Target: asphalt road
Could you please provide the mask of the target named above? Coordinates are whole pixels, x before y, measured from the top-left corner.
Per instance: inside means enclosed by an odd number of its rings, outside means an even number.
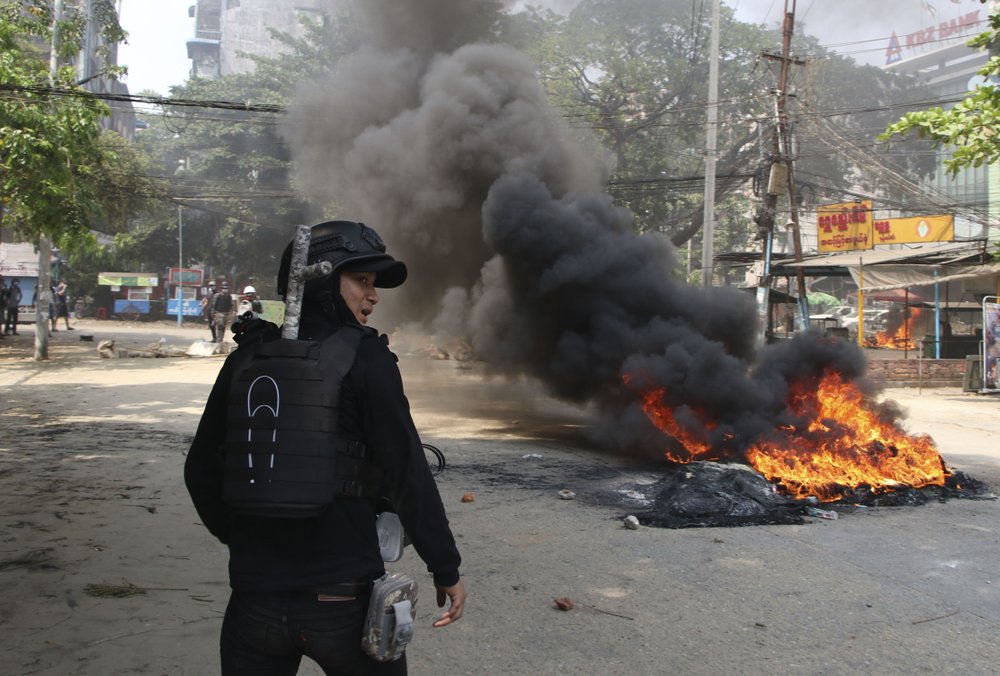
[[[463,572],[471,595],[464,619],[441,631],[430,627],[436,611],[423,565],[410,549],[394,567],[423,580],[416,639],[408,652],[412,674],[971,674],[997,674],[1000,656],[996,638],[1000,626],[998,502],[955,500],[916,507],[878,507],[795,525],[689,529],[623,528],[622,516],[641,506],[625,493],[657,480],[657,472],[587,446],[579,432],[589,422],[585,412],[547,398],[529,383],[491,382],[476,364],[429,359],[414,351],[400,361],[405,384],[421,435],[445,453],[448,465],[437,480],[464,558]],[[81,502],[53,509],[43,491],[34,490],[7,504],[0,526],[4,554],[48,547],[55,567],[0,566],[0,588],[8,606],[0,616],[8,647],[3,674],[216,674],[217,634],[226,597],[225,551],[198,524],[180,480],[184,452],[221,358],[100,360],[74,333],[56,335],[50,363],[37,364],[9,345],[0,346],[2,396],[87,433],[72,436],[75,458],[104,449],[103,483],[51,449],[43,422],[25,414],[4,413],[0,491],[13,495],[27,478],[40,483],[55,472]],[[908,430],[934,436],[947,464],[1000,487],[999,399],[943,388],[934,390],[891,390],[885,393],[909,411]],[[159,341],[181,346],[208,333],[206,328],[80,322],[78,331],[136,347]],[[88,582],[123,578],[159,590],[127,599],[90,599],[80,592]],[[121,502],[86,496],[99,490],[142,496],[156,511],[120,509]],[[558,610],[552,599],[572,598],[573,610]],[[78,409],[81,397],[87,399],[87,420]],[[299,673],[320,673],[308,664]],[[559,499],[569,489],[576,499]]]

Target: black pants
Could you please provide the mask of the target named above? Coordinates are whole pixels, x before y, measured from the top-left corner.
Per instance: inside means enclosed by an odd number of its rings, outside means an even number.
[[[19,308],[9,308],[5,309],[6,317],[5,325],[4,329],[5,333],[16,333],[19,317]]]
[[[303,654],[316,661],[328,676],[351,675],[405,676],[407,669],[405,656],[390,662],[376,662],[361,650],[361,636],[369,599],[368,593],[353,600],[319,601],[315,593],[298,592],[250,594],[233,591],[224,618],[221,639],[222,676],[290,676],[296,674]]]
[[[224,341],[225,333],[228,320],[228,313],[215,311],[212,316],[213,330],[213,340],[220,343]]]

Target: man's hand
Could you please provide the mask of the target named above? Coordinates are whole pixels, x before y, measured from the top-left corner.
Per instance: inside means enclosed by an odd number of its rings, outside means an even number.
[[[447,587],[437,587],[437,603],[438,607],[444,607],[446,598],[450,598],[450,606],[439,619],[432,625],[435,627],[443,627],[461,618],[463,611],[466,598],[466,593],[464,584],[461,580],[454,585]]]

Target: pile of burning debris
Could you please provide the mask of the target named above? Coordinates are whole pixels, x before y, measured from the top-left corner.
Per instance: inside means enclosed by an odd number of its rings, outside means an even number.
[[[861,485],[845,491],[842,499],[835,502],[822,502],[814,496],[792,497],[745,464],[698,461],[680,466],[658,482],[631,493],[648,496],[649,508],[635,515],[641,524],[654,527],[673,528],[762,525],[801,524],[809,517],[835,519],[842,511],[875,506],[917,506],[933,500],[942,501],[952,498],[979,499],[996,499],[990,487],[957,470],[949,473],[942,485],[930,485],[919,488],[900,486],[887,490],[876,491],[871,486]]]
[[[839,510],[861,506],[905,506],[952,498],[996,499],[989,486],[945,465],[930,436],[906,434],[893,419],[879,414],[854,384],[842,380],[835,372],[828,372],[815,387],[796,389],[788,399],[789,419],[798,421],[740,446],[740,457],[733,458],[732,447],[724,451],[699,439],[678,422],[672,410],[661,405],[662,396],[654,391],[645,398],[644,409],[649,419],[682,449],[664,452],[677,469],[644,491],[653,507],[637,516],[642,524],[661,527],[724,526],[800,523],[809,516],[835,519]]]
[[[864,353],[857,345],[808,332],[760,346],[759,312],[753,297],[737,288],[690,286],[671,273],[683,265],[668,234],[639,220],[603,188],[613,167],[604,163],[597,136],[580,144],[582,132],[551,106],[532,59],[508,45],[483,41],[482,13],[457,0],[397,3],[383,0],[357,4],[365,18],[359,40],[365,45],[299,92],[281,126],[295,163],[300,195],[316,204],[336,203],[376,224],[419,282],[402,286],[394,297],[401,321],[419,321],[468,348],[462,352],[488,363],[493,374],[541,381],[549,396],[592,407],[594,443],[611,451],[689,465],[675,479],[697,474],[692,463],[738,463],[752,469],[731,479],[729,498],[708,489],[698,491],[696,521],[716,512],[750,520],[742,493],[758,493],[766,512],[792,514],[802,505],[843,502],[861,494],[882,500],[890,492],[941,490],[955,480],[929,438],[905,435],[890,411],[869,405]],[[664,507],[677,502],[667,494],[667,481],[656,501]]]

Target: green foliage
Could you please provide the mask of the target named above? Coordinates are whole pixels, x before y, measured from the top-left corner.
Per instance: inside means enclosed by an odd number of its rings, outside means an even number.
[[[134,207],[146,182],[134,174],[123,182],[122,167],[135,166],[140,162],[127,147],[103,135],[99,121],[111,113],[108,107],[76,86],[72,67],[57,68],[52,82],[60,94],[51,93],[48,57],[51,18],[47,2],[4,2],[0,4],[0,81],[6,87],[0,99],[0,187],[2,191],[4,227],[12,227],[18,237],[33,240],[43,233],[62,243],[82,242],[96,222],[122,227],[127,209]],[[82,36],[81,17],[69,12],[60,26],[60,55],[77,54]],[[112,38],[122,35],[116,19],[105,31]],[[108,3],[102,0],[94,6],[108,10]]]
[[[704,164],[710,24],[708,4],[638,0],[626,3],[609,0],[584,0],[565,18],[533,9],[519,16],[518,27],[531,37],[523,42],[539,64],[540,76],[552,100],[574,126],[596,131],[615,161],[608,188],[617,201],[635,213],[638,228],[666,232],[679,247],[698,235],[703,221]],[[852,60],[828,54],[813,37],[798,36],[793,48],[809,55],[810,68],[792,67],[789,87],[796,95],[788,109],[802,155],[795,158],[799,193],[814,202],[835,199],[846,189],[856,190],[859,175],[863,187],[874,192],[880,185],[857,170],[871,164],[867,158],[854,155],[843,139],[851,139],[865,147],[873,145],[868,129],[885,126],[885,104],[911,94],[914,84],[875,68],[857,66]],[[778,84],[777,62],[760,59],[761,52],[775,52],[782,42],[780,33],[736,21],[730,8],[721,8],[716,204],[728,203],[719,213],[717,233],[724,233],[728,246],[751,247],[755,229],[748,215],[757,199],[746,188],[770,151],[775,99],[768,93]],[[912,171],[926,173],[934,168],[925,158],[902,158]],[[823,111],[843,111],[845,101],[863,113],[831,116]]]
[[[599,0],[584,0],[566,19],[535,13],[536,39],[530,49],[539,63],[541,77],[553,100],[573,124],[594,129],[612,154],[616,165],[608,188],[613,195],[636,214],[639,229],[665,231],[680,245],[700,227],[701,198],[697,193],[703,189],[705,109],[709,64],[707,58],[710,16],[691,14],[691,5],[650,0],[622,3]],[[728,44],[720,74],[720,92],[744,86],[745,67],[766,44],[760,30],[733,23],[726,8]],[[725,124],[720,129],[720,147],[727,143],[745,144],[746,130]],[[719,174],[733,173],[735,166],[720,166]]]
[[[140,133],[137,141],[150,157],[158,158],[151,171],[168,182],[171,201],[135,222],[128,233],[117,236],[115,245],[122,261],[136,269],[159,269],[178,265],[177,227],[183,227],[184,265],[204,264],[212,276],[227,277],[236,287],[252,282],[267,299],[280,256],[296,224],[310,221],[314,214],[296,195],[292,185],[288,148],[278,133],[278,115],[210,107],[198,108],[164,108],[147,118],[151,126]],[[286,106],[299,82],[312,80],[358,47],[351,16],[346,14],[307,24],[301,39],[273,31],[272,36],[284,44],[286,51],[273,59],[249,55],[257,65],[253,73],[229,75],[215,80],[196,78],[172,89],[172,97],[206,101],[244,101],[248,104]]]
[[[615,164],[607,190],[636,215],[639,229],[666,232],[678,244],[698,245],[703,209],[705,108],[707,99],[709,22],[707,4],[642,0],[583,0],[567,18],[531,7],[517,14],[501,15],[495,2],[470,3],[465,21],[484,40],[502,40],[532,54],[552,102],[581,133],[596,131]],[[265,114],[206,108],[164,108],[138,138],[155,163],[149,170],[168,182],[171,202],[138,220],[130,232],[117,238],[118,251],[134,266],[151,270],[176,265],[178,204],[182,205],[185,265],[200,261],[237,284],[249,281],[266,290],[292,225],[336,212],[336,205],[306,205],[294,196],[287,146],[277,132],[277,119]],[[755,229],[749,216],[756,199],[747,188],[769,148],[774,101],[767,92],[776,85],[777,72],[758,55],[781,44],[780,34],[736,21],[728,8],[723,8],[716,250],[753,248]],[[344,12],[307,25],[303,37],[272,33],[287,51],[274,58],[253,57],[256,72],[213,80],[194,79],[172,90],[173,97],[283,106],[293,99],[297,83],[315,81],[359,48],[363,10]],[[843,101],[877,111],[833,120],[839,132],[857,139],[880,122],[871,117],[906,90],[899,79],[824,53],[813,38],[801,38],[801,45],[825,64],[794,81],[804,91],[805,119],[819,111],[841,108]],[[809,196],[817,200],[855,185],[858,161],[842,151],[825,128],[814,128],[807,139],[813,150],[796,165]],[[760,137],[748,120],[766,124]],[[447,41],[434,46],[447,50]]]
[[[96,272],[119,270],[118,262],[112,250],[99,244],[94,237],[89,236],[70,243],[61,243],[61,250],[67,261],[60,269],[60,278],[65,279],[69,286],[71,299],[95,296],[99,291]]]
[[[894,137],[915,134],[919,138],[929,140],[935,148],[948,147],[953,154],[944,162],[947,172],[955,177],[961,170],[994,163],[1000,156],[1000,139],[997,135],[997,123],[1000,118],[1000,88],[993,84],[982,84],[950,109],[938,107],[907,113],[897,121],[887,126],[884,133],[879,136],[879,140],[888,141]],[[992,5],[989,16],[990,28],[969,41],[968,46],[976,48],[993,48],[1000,37],[1000,9]],[[985,79],[1000,75],[1000,57],[994,56],[977,72]],[[985,5],[987,0],[979,0]]]

